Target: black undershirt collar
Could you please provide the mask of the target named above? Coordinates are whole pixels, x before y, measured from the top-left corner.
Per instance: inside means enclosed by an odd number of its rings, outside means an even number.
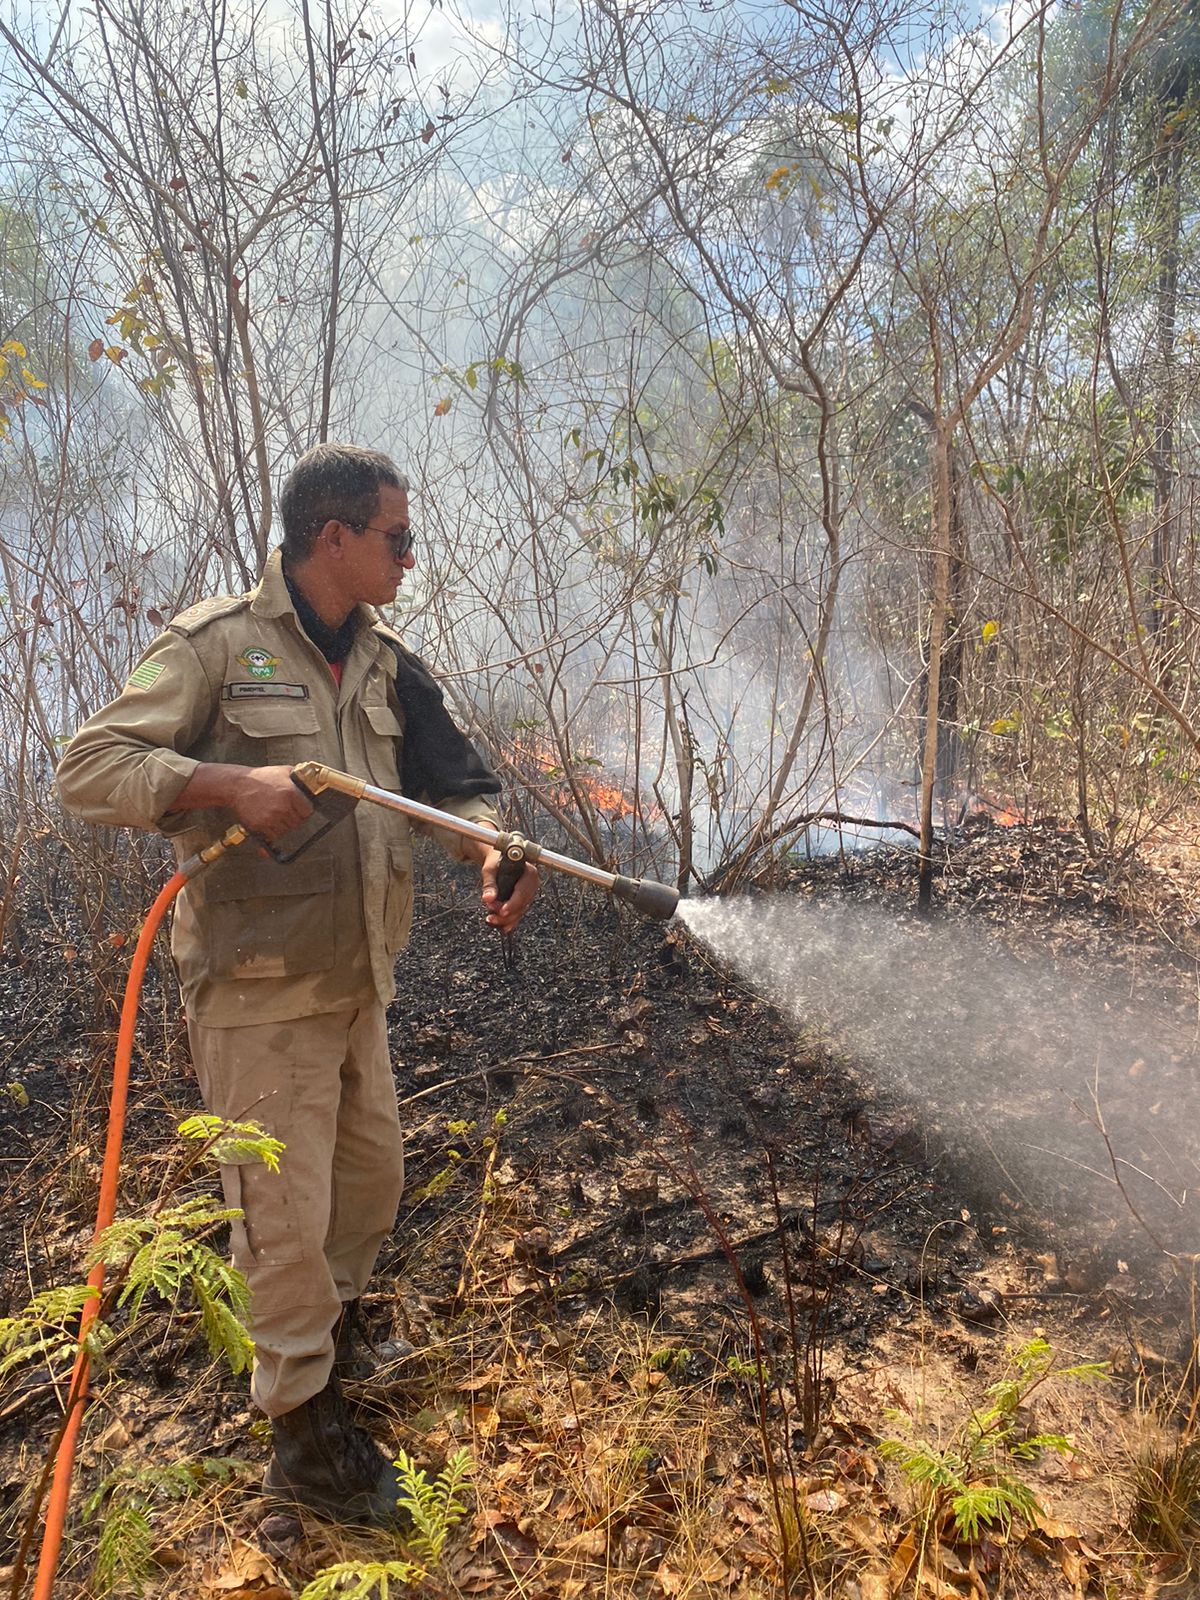
[[[307,600],[285,567],[282,574],[302,629],[330,664],[343,663],[349,655],[358,631],[357,608],[353,610],[339,627],[333,628],[324,622]]]

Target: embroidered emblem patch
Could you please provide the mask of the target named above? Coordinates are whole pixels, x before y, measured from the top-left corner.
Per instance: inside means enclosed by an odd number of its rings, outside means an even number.
[[[127,687],[144,690],[150,689],[164,671],[164,664],[160,662],[144,662],[134,669],[127,682]]]
[[[237,659],[238,663],[257,679],[269,679],[274,676],[275,670],[280,663],[280,658],[276,658],[260,647],[248,647]]]
[[[304,700],[310,696],[306,685],[277,682],[232,682],[225,685],[223,689],[223,698],[231,700],[273,698],[284,698]]]

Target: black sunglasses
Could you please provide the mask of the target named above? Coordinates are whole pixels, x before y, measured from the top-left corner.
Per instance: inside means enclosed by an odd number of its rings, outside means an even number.
[[[413,549],[415,542],[415,536],[410,527],[398,532],[394,532],[377,527],[371,523],[363,524],[346,521],[346,525],[361,533],[368,531],[378,531],[392,548],[394,559],[403,561]]]

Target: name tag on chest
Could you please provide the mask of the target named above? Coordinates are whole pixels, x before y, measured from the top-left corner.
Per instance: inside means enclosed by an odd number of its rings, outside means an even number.
[[[306,685],[285,683],[273,681],[247,681],[226,683],[221,694],[223,698],[231,700],[274,698],[283,698],[295,700],[305,700],[309,698],[309,690]]]

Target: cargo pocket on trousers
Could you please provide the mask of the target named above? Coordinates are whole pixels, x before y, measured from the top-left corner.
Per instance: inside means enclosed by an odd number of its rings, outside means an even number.
[[[297,1264],[304,1259],[304,1249],[285,1167],[286,1151],[280,1158],[280,1172],[273,1172],[259,1163],[221,1167],[222,1183],[227,1205],[243,1212],[243,1219],[231,1221],[231,1251],[235,1266],[246,1273],[251,1266],[261,1269]]]
[[[217,979],[278,978],[329,970],[335,960],[332,938],[333,861],[329,858],[304,858],[285,866],[273,861],[226,857],[202,882],[205,901],[209,976]]]

